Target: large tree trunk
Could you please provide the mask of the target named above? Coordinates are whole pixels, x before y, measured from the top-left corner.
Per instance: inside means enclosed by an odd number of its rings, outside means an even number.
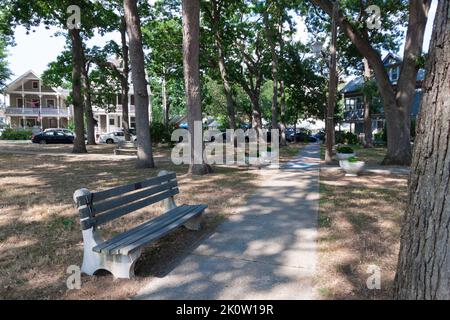
[[[195,143],[194,130],[194,123],[198,121],[202,124],[202,114],[200,90],[199,56],[200,42],[200,0],[182,0],[183,31],[183,63],[184,69],[185,91],[187,103],[188,121],[189,130],[191,135],[191,162],[189,168],[190,173],[196,175],[202,175],[211,172],[211,167],[204,162],[203,153],[203,143],[201,148],[194,148]],[[197,136],[199,134],[203,142],[203,131],[204,130],[200,129],[201,132],[196,132]]]
[[[169,108],[167,96],[167,90],[166,73],[165,68],[163,68],[162,87],[162,98],[163,118],[163,122],[165,127],[168,128],[169,120]]]
[[[337,82],[336,57],[337,31],[338,5],[336,1],[336,5],[333,7],[332,22],[332,37],[330,51],[330,74],[328,100],[326,115],[326,140],[325,161],[327,164],[331,164],[333,160],[332,158],[333,152],[332,152],[334,141],[334,132],[335,128],[334,119],[334,113],[336,101]]]
[[[129,49],[126,40],[126,22],[125,17],[121,17],[121,25],[120,29],[121,37],[121,41],[123,60],[123,68],[121,80],[121,93],[122,115],[122,124],[124,131],[126,141],[130,141],[131,139],[129,117],[129,97],[128,99],[129,91]]]
[[[86,59],[85,53],[83,49],[83,64],[82,79],[84,87],[84,92],[83,90],[85,113],[87,129],[87,143],[90,145],[96,145],[95,132],[95,121],[92,106],[91,85],[89,77],[90,63]]]
[[[281,119],[280,123],[281,139],[280,143],[283,147],[287,145],[286,138],[286,124],[285,120],[286,112],[286,103],[285,88],[285,84],[284,80],[281,80],[280,83],[281,106]]]
[[[273,85],[272,108],[272,129],[278,129],[278,57],[276,51],[276,46],[272,27],[270,24],[267,9],[266,9],[263,15],[266,35],[267,41],[268,41],[271,54],[271,70]]]
[[[72,49],[72,64],[73,68],[72,73],[72,92],[74,116],[75,132],[76,137],[75,138],[72,153],[87,153],[84,134],[85,129],[84,126],[84,111],[83,104],[82,87],[83,57],[83,47],[79,29],[70,29],[69,34],[71,39]]]
[[[217,48],[218,54],[218,63],[220,75],[223,83],[225,95],[226,95],[227,111],[229,121],[229,125],[231,129],[235,130],[236,128],[235,111],[233,98],[231,85],[228,79],[225,60],[225,55],[223,47],[222,34],[223,30],[220,28],[221,10],[218,8],[220,7],[217,0],[213,0],[212,3],[213,8],[212,12],[212,18],[214,26],[214,34],[215,44]]]
[[[219,69],[224,88],[225,93],[226,97],[227,108],[227,112],[229,120],[229,124],[231,129],[235,130],[236,128],[235,110],[231,86],[228,80],[226,70],[225,59],[221,43],[216,39],[216,44],[218,48],[219,60]]]
[[[91,89],[88,71],[84,69],[83,80],[85,88],[84,92],[85,112],[87,128],[87,143],[90,145],[94,145],[96,144],[95,133],[95,121],[93,112],[92,108]]]
[[[380,94],[382,98],[383,102],[387,125],[388,145],[387,155],[382,164],[409,165],[411,161],[410,130],[410,112],[414,95],[417,72],[417,61],[420,56],[427,19],[429,9],[431,0],[411,0],[409,7],[409,20],[404,52],[404,60],[401,67],[401,72],[398,84],[397,92],[395,92],[391,84],[385,67],[377,50],[372,47],[367,38],[363,37],[343,15],[339,15],[339,25],[358,50],[368,61],[374,72]],[[332,15],[332,2],[329,0],[310,0],[322,8],[327,14]]]
[[[253,94],[250,96],[252,107],[252,129],[256,129],[258,136],[261,134],[262,128],[262,118],[259,101],[259,95]]]
[[[364,147],[367,148],[373,148],[372,129],[372,124],[370,102],[369,97],[365,93],[363,99],[364,107]],[[364,71],[364,81],[367,86],[371,76],[370,67],[366,58],[363,59]]]
[[[145,71],[145,63],[142,42],[141,26],[137,6],[136,0],[124,0],[124,9],[129,41],[130,58],[132,73],[132,80],[134,88],[136,121],[137,142],[138,150],[138,159],[136,165],[137,168],[154,168],[154,164],[149,126],[149,97],[147,89],[147,83]]]
[[[427,66],[426,77],[423,88],[424,94],[418,124],[409,185],[409,198],[402,231],[400,252],[395,284],[395,297],[399,299],[450,299],[450,188],[450,45],[450,0],[443,0],[438,2],[437,14],[434,24],[434,29],[430,46],[430,56]]]

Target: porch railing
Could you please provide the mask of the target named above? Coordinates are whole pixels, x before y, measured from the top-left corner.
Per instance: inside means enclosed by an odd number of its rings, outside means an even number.
[[[24,108],[6,107],[5,110],[5,114],[8,115],[31,116],[66,116],[64,117],[70,116],[70,113],[69,108],[63,108],[59,109],[55,108]]]

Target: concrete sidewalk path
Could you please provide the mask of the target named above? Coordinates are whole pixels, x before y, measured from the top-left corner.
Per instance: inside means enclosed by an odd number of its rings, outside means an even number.
[[[246,300],[261,299],[314,299],[312,279],[315,273],[316,263],[317,218],[319,194],[319,177],[320,145],[310,144],[301,149],[299,155],[289,164],[281,166],[281,170],[273,171],[264,182],[249,199],[245,207],[222,223],[212,235],[205,239],[182,261],[164,277],[152,279],[138,294],[137,299],[242,299]]]

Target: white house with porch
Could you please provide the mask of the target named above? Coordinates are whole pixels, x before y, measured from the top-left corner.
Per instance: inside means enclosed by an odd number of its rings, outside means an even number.
[[[67,103],[67,97],[71,94],[69,90],[58,88],[54,88],[43,85],[42,79],[34,72],[30,70],[15,80],[6,87],[5,92],[5,99],[2,106],[0,103],[0,115],[3,121],[13,128],[23,128],[43,130],[49,128],[67,128],[71,119],[73,118],[73,107]],[[96,129],[96,136],[105,133],[119,130],[123,128],[122,119],[122,105],[120,104],[121,98],[120,94],[115,96],[115,100],[108,108],[104,108],[93,106],[94,117],[97,122]],[[135,112],[133,88],[131,85],[129,96],[129,122],[131,128],[135,128]],[[151,112],[149,114],[151,118]]]
[[[52,128],[67,128],[69,121],[72,116],[71,108],[66,103],[69,92],[63,89],[44,86],[40,77],[34,72],[30,70],[8,85],[5,90],[5,103],[3,112],[5,117],[5,122],[13,128],[37,128],[41,129]]]

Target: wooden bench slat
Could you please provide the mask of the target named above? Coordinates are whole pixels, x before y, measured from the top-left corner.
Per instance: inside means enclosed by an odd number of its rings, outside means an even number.
[[[121,248],[117,251],[117,249],[112,252],[114,254],[119,254],[126,255],[137,248],[141,247],[149,243],[157,240],[173,230],[184,224],[189,220],[203,212],[207,207],[203,205],[196,205],[198,206],[193,206],[191,211],[179,219],[167,225],[155,232],[149,234],[132,243],[125,247]]]
[[[92,215],[96,215],[103,212],[119,207],[125,204],[130,203],[161,192],[173,188],[177,187],[177,181],[176,180],[154,187],[148,188],[138,192],[130,194],[120,197],[112,199],[107,199],[99,203],[98,204],[94,203],[91,208],[86,206],[79,209],[80,218],[90,217],[92,213]]]
[[[172,222],[178,219],[185,214],[190,210],[190,206],[183,205],[175,208],[174,209],[140,225],[122,234],[118,235],[111,239],[94,248],[95,252],[102,252],[111,253],[112,250],[120,246],[130,243],[130,239],[139,235],[140,234],[147,234],[151,232],[155,231],[167,224]]]
[[[148,187],[154,185],[160,184],[164,182],[176,179],[176,173],[170,173],[163,176],[151,178],[138,183],[134,183],[93,193],[92,192],[90,201],[95,201],[95,202],[99,201],[104,200],[111,197],[118,196],[125,193],[137,190]],[[78,197],[77,200],[77,205],[80,206],[88,204],[85,197]]]
[[[121,207],[114,209],[102,214],[91,219],[94,223],[97,226],[118,218],[147,206],[163,200],[167,198],[175,195],[179,193],[178,188],[174,188],[167,191],[144,199],[123,207]]]

